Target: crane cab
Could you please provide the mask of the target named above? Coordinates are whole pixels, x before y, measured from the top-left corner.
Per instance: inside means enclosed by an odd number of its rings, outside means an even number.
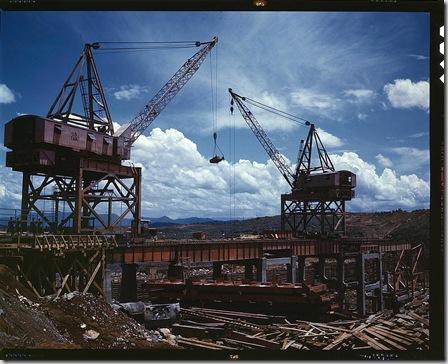
[[[317,199],[325,198],[332,199],[340,199],[349,200],[355,196],[354,188],[356,187],[356,175],[350,171],[344,170],[328,173],[306,174],[299,175],[293,190],[293,194],[299,194],[302,198]]]

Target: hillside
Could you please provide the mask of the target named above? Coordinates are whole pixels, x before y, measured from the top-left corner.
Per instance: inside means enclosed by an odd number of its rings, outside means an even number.
[[[387,236],[398,239],[402,239],[409,240],[415,243],[422,242],[429,243],[429,210],[417,210],[410,212],[398,210],[390,212],[362,213],[350,213],[347,217],[347,235],[355,237],[372,237],[381,238]],[[166,238],[191,238],[192,232],[202,231],[206,232],[210,238],[218,238],[231,235],[245,233],[260,233],[266,230],[280,230],[280,216],[269,216],[243,220],[229,221],[220,223],[215,221],[211,223],[175,225],[175,226],[160,227],[159,230]]]

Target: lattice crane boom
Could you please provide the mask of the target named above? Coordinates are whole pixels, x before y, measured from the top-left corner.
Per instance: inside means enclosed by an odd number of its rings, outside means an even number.
[[[127,124],[123,125],[118,132],[121,135],[130,135],[127,139],[127,146],[130,147],[135,141],[151,124],[167,105],[177,94],[196,72],[205,59],[207,55],[218,41],[218,37],[214,37],[210,42],[199,43],[204,45],[200,50],[185,62],[173,76],[145,106],[144,109]]]
[[[253,132],[269,156],[286,180],[291,187],[295,186],[294,185],[294,174],[286,161],[269,138],[255,117],[252,113],[243,102],[245,98],[233,92],[230,88],[229,92],[234,102],[237,106],[241,114],[250,128]]]

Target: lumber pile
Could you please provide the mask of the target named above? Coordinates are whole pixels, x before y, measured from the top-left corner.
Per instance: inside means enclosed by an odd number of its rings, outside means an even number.
[[[341,319],[330,322],[312,322],[300,320],[289,322],[285,316],[274,316],[261,314],[202,308],[181,308],[181,321],[173,326],[173,330],[178,336],[178,345],[188,348],[208,348],[214,350],[266,349],[279,350],[293,349],[304,350],[377,350],[386,351],[390,350],[429,349],[429,314],[428,295],[423,295],[402,307],[400,313],[394,315],[389,311],[385,311],[375,314],[363,319],[355,318]]]

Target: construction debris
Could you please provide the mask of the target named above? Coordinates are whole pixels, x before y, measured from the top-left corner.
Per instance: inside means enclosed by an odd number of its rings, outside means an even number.
[[[211,309],[199,308],[181,309],[181,321],[173,326],[173,330],[179,335],[177,343],[186,348],[207,348],[213,350],[267,349],[280,350],[292,349],[305,350],[405,350],[414,349],[425,350],[429,349],[429,314],[428,295],[426,294],[404,306],[401,313],[393,315],[391,311],[385,311],[370,316],[366,319],[341,319],[330,322],[313,322],[298,320],[291,322],[284,317]]]
[[[14,278],[13,272],[5,266],[0,265],[0,316],[0,348],[50,348],[73,349],[86,348],[90,349],[175,348],[176,344],[174,336],[163,335],[156,330],[146,330],[145,327],[123,313],[115,310],[100,297],[87,293],[73,292],[62,295],[56,300],[51,297],[38,298],[29,290]]]

